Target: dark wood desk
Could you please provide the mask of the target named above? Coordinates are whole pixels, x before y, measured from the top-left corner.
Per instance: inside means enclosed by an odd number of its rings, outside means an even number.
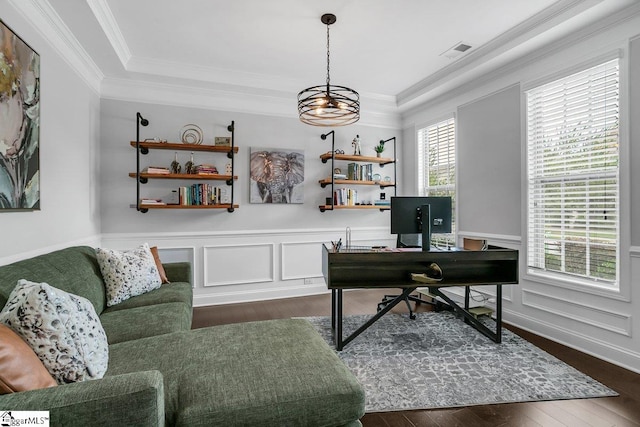
[[[427,252],[407,250],[379,250],[364,248],[355,249],[345,248],[337,252],[324,245],[322,263],[323,274],[328,287],[332,292],[332,326],[336,348],[340,350],[390,310],[418,287],[428,287],[430,293],[443,299],[470,324],[482,333],[496,342],[501,343],[502,313],[502,284],[518,284],[518,251],[489,245],[488,250],[474,251],[457,249],[453,250],[434,250]],[[346,338],[342,336],[343,302],[343,290],[360,288],[400,288],[403,292],[358,329]],[[476,319],[469,311],[469,287],[473,285],[496,285],[496,328],[495,332],[488,328]],[[434,284],[417,283],[411,279],[411,273],[422,273],[427,271],[427,267],[434,262],[439,265],[443,273],[443,280]],[[464,308],[440,291],[440,287],[466,286]]]

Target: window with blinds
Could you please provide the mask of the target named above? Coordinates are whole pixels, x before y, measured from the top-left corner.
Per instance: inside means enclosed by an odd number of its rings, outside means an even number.
[[[618,285],[619,197],[618,137],[619,133],[619,83],[618,58],[569,76],[526,91],[528,208],[528,225],[527,260],[529,273],[561,276],[574,282],[614,287]]]
[[[426,196],[452,196],[453,214],[452,230],[455,234],[455,164],[455,121],[453,117],[418,130],[418,183],[419,195]],[[454,234],[449,235],[434,235],[432,240],[437,243],[454,244]]]

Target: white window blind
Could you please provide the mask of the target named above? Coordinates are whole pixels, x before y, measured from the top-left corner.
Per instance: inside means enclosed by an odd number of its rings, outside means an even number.
[[[455,232],[455,168],[456,164],[455,157],[455,121],[453,117],[418,130],[418,186],[419,194],[423,196],[448,196],[452,197],[453,216],[452,231]],[[453,234],[442,236],[438,235],[434,236],[434,242],[454,244]]]
[[[455,191],[455,122],[453,117],[422,129],[418,130],[418,149],[419,161],[418,170],[420,195],[431,196],[446,196]]]
[[[527,263],[529,273],[559,275],[572,281],[609,286],[618,286],[619,188],[618,160],[619,88],[618,58],[569,76],[534,88],[526,92],[527,113],[528,245]]]

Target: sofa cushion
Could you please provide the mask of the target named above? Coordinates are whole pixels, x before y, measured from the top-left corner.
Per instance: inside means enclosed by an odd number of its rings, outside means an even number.
[[[0,324],[0,394],[4,394],[50,387],[58,385],[52,377],[34,352],[25,341],[9,328],[3,324]]]
[[[92,247],[84,246],[78,246],[56,251],[0,267],[0,307],[5,305],[9,295],[15,287],[18,280],[25,279],[34,282],[45,282],[52,286],[62,290],[88,299],[93,305],[97,313],[101,313],[105,307],[105,290],[96,257],[95,251]]]
[[[180,331],[187,331],[191,328],[192,312],[191,306],[180,302],[166,303],[140,307],[136,307],[124,310],[106,311],[99,317],[105,330],[109,344],[111,344]]]
[[[124,301],[116,305],[106,308],[103,314],[126,309],[173,302],[181,302],[190,306],[192,305],[193,291],[190,283],[180,282],[175,282],[168,284],[164,284],[159,288],[146,293]]]
[[[307,321],[300,319],[282,319],[270,321],[253,322],[216,326],[120,343],[111,346],[111,361],[107,376],[149,369],[158,369],[164,377],[166,424],[179,426],[242,425],[281,426],[285,425],[332,426],[347,424],[359,419],[364,413],[364,392],[357,380]]]
[[[106,288],[107,306],[112,306],[130,298],[160,287],[161,279],[155,261],[148,244],[146,243],[133,250],[125,252],[100,248],[96,249],[97,258]]]
[[[171,263],[163,263],[163,266],[167,275],[167,277],[172,283],[177,282],[185,282],[192,283],[191,264],[188,262],[173,262]]]
[[[58,383],[66,383],[101,378],[107,370],[108,354],[107,338],[93,306],[87,299],[68,293],[44,283],[36,283],[25,280],[19,280],[17,285],[10,295],[7,303],[0,313],[0,322],[7,325],[28,343]]]

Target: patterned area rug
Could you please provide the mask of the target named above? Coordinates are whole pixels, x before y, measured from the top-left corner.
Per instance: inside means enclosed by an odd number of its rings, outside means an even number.
[[[338,353],[340,357],[362,383],[366,392],[366,411],[370,413],[404,410],[442,408],[501,403],[617,396],[615,392],[507,330],[503,329],[502,344],[496,344],[449,312],[417,313],[417,320],[410,320],[407,315],[387,314]],[[307,317],[331,346],[330,317]],[[366,321],[371,316],[346,316],[343,328],[345,336]],[[487,318],[485,322],[494,322]]]

